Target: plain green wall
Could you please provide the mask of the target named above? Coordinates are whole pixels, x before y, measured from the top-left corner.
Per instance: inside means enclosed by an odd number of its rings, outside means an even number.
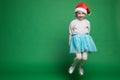
[[[1,3],[0,8],[1,12],[0,13],[0,46],[0,79],[3,80],[81,80],[79,79],[86,80],[119,80],[120,68],[119,70],[120,64],[119,65],[120,58],[120,54],[119,50],[120,42],[120,31],[119,33],[120,27],[120,20],[119,16],[120,12],[119,8],[120,2],[119,0],[1,0],[0,3]],[[79,76],[78,71],[76,68],[75,72],[71,75],[68,74],[68,69],[75,55],[69,53],[68,39],[69,35],[68,29],[70,21],[74,19],[75,18],[74,13],[75,6],[80,2],[84,2],[88,4],[90,6],[92,14],[86,17],[91,21],[91,35],[93,38],[96,44],[98,51],[96,54],[90,54],[88,60],[84,66],[86,72],[84,76]]]

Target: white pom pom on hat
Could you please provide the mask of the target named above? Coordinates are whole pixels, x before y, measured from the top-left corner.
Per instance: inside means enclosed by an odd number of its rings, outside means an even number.
[[[84,3],[81,3],[77,5],[75,11],[75,12],[80,11],[84,12],[86,14],[90,15],[91,13],[90,9],[88,5]]]

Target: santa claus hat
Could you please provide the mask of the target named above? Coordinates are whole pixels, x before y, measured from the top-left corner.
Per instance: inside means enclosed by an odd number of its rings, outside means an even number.
[[[90,9],[88,5],[84,3],[81,3],[77,5],[75,11],[75,12],[80,11],[84,12],[84,13],[89,15],[91,13],[90,10]]]

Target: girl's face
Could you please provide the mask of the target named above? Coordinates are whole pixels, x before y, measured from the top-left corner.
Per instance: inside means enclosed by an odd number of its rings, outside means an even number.
[[[79,11],[77,12],[76,13],[76,17],[80,20],[81,20],[85,19],[86,15],[84,12],[80,11]]]

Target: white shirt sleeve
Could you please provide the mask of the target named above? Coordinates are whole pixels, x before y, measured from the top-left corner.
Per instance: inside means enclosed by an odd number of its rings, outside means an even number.
[[[88,22],[88,33],[90,33],[90,22]]]
[[[72,21],[69,26],[69,45],[70,45],[72,34],[71,27],[73,26],[72,23]]]

